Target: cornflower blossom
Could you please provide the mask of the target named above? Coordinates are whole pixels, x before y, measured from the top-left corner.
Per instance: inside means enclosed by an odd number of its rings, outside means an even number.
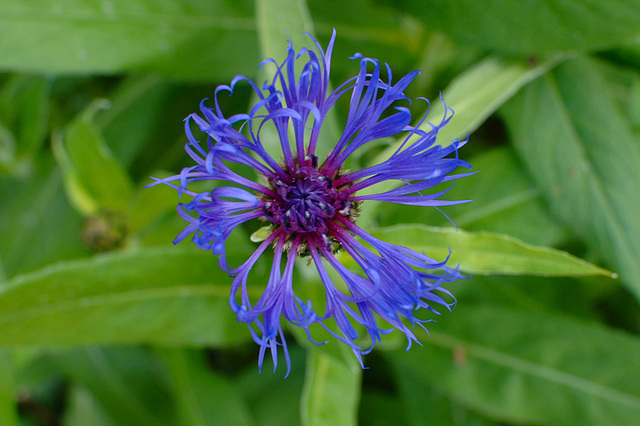
[[[350,347],[362,365],[362,355],[370,352],[383,335],[393,331],[379,326],[380,319],[406,334],[409,348],[414,341],[419,343],[411,328],[429,321],[414,317],[414,311],[423,308],[437,314],[434,304],[450,310],[456,300],[442,285],[461,277],[458,271],[413,250],[376,239],[355,223],[364,201],[377,201],[416,206],[442,206],[462,202],[439,200],[450,188],[434,193],[426,193],[431,187],[469,174],[449,175],[459,167],[471,168],[457,157],[457,149],[466,143],[455,140],[446,147],[434,145],[438,133],[449,121],[453,111],[447,107],[440,125],[428,124],[429,131],[421,130],[426,117],[416,126],[410,125],[412,115],[407,107],[393,105],[399,101],[410,101],[403,92],[419,72],[411,72],[393,84],[391,68],[386,64],[386,82],[381,76],[382,67],[380,61],[357,54],[352,58],[359,61],[359,73],[329,92],[330,62],[335,39],[335,30],[325,50],[313,39],[320,55],[309,49],[294,50],[290,41],[286,59],[280,64],[270,58],[260,65],[276,64],[275,77],[261,88],[245,76],[236,76],[229,85],[220,85],[214,92],[213,109],[201,102],[199,114],[191,114],[185,119],[186,151],[195,163],[177,175],[163,179],[155,178],[155,184],[163,183],[193,197],[191,201],[178,204],[178,214],[189,223],[173,242],[178,243],[190,235],[197,246],[218,256],[220,267],[232,277],[230,305],[238,320],[247,324],[254,340],[260,347],[258,363],[261,370],[266,350],[270,350],[276,371],[278,346],[282,346],[289,373],[290,361],[281,318],[303,329],[315,344],[308,327],[317,323],[334,337]],[[269,226],[266,237],[243,264],[232,268],[227,262],[225,245],[232,231],[241,224],[256,219]],[[398,135],[404,135],[403,145],[384,162],[354,171],[343,169],[344,162],[369,142]],[[317,312],[309,301],[302,300],[294,290],[294,268],[298,257],[315,266],[326,295],[324,312]],[[316,147],[325,119],[338,100],[347,94],[351,97],[343,133],[322,162],[317,156]],[[248,113],[225,117],[217,97],[227,91],[230,97],[239,82],[249,84],[258,100]],[[265,289],[258,300],[251,300],[248,289],[249,275],[261,256],[273,257],[268,281],[261,283]],[[277,130],[282,161],[276,161],[265,149],[263,128],[268,125]],[[222,181],[230,184],[199,193],[188,188],[195,181]],[[395,181],[397,187],[378,193],[360,193],[365,189],[386,181]],[[339,250],[351,258],[359,273],[347,268],[337,257]],[[256,170],[257,179],[239,174],[237,164]],[[192,123],[206,136],[206,142],[199,141],[192,131]],[[306,61],[298,75],[295,70],[296,60]],[[368,335],[369,347],[361,348],[362,334]],[[395,112],[382,116],[392,105]]]

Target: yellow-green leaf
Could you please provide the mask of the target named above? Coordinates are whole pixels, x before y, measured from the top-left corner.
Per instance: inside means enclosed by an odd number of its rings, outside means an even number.
[[[496,274],[558,276],[577,276],[600,275],[618,277],[615,274],[563,251],[552,248],[530,245],[507,235],[484,232],[468,232],[453,228],[438,228],[421,225],[399,225],[375,230],[371,234],[377,238],[421,252],[439,261],[445,260],[451,248],[451,256],[447,265],[451,266],[460,265],[460,269],[468,273],[485,275]]]

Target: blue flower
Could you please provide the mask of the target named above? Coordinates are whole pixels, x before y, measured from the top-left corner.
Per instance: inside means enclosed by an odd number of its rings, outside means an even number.
[[[359,61],[359,73],[330,92],[329,86],[330,61],[335,39],[335,30],[325,52],[314,39],[319,55],[305,48],[296,53],[290,42],[285,61],[280,65],[270,58],[262,63],[276,64],[275,77],[261,88],[247,77],[236,76],[229,85],[219,86],[214,92],[213,109],[201,102],[199,114],[192,114],[185,119],[186,151],[196,164],[173,177],[156,180],[193,197],[191,201],[178,204],[178,213],[190,224],[175,238],[175,244],[190,235],[197,246],[218,256],[220,267],[232,277],[230,305],[238,320],[247,324],[255,342],[260,346],[259,361],[260,369],[267,349],[277,366],[278,346],[282,346],[288,369],[290,364],[281,318],[305,330],[312,341],[309,327],[317,323],[337,339],[350,347],[362,365],[361,354],[367,354],[391,329],[380,328],[380,319],[403,332],[408,338],[408,350],[413,341],[418,342],[411,328],[429,321],[414,317],[415,310],[423,308],[436,313],[436,304],[451,310],[456,300],[442,285],[461,277],[458,271],[413,250],[378,240],[357,225],[359,210],[370,200],[417,206],[441,206],[461,202],[439,200],[449,189],[429,194],[429,189],[467,174],[450,174],[459,167],[471,168],[457,157],[457,149],[465,143],[455,140],[445,148],[434,144],[439,131],[450,119],[453,111],[447,108],[441,123],[412,126],[410,109],[395,104],[409,100],[403,92],[418,74],[415,70],[394,83],[390,66],[386,65],[386,81],[379,61],[357,54],[352,59]],[[264,239],[243,265],[231,267],[226,260],[226,241],[236,226],[257,219],[269,227]],[[379,164],[354,171],[344,169],[346,160],[369,142],[401,135],[405,142],[389,159]],[[315,266],[326,295],[324,312],[317,312],[311,303],[296,296],[294,274],[297,257]],[[317,156],[316,145],[327,115],[343,96],[351,97],[343,133],[323,160]],[[218,95],[227,92],[230,97],[238,83],[248,84],[258,98],[249,113],[225,116],[218,100]],[[273,256],[269,277],[258,300],[252,299],[247,287],[251,270],[262,256]],[[223,185],[206,192],[194,192],[192,184],[198,181],[222,181]],[[384,181],[395,181],[397,187],[376,193],[362,191]],[[267,150],[265,142],[271,135],[279,140],[278,161]],[[359,269],[357,273],[343,265],[338,257],[346,254]],[[201,141],[191,130],[198,127],[207,140]],[[367,347],[361,347],[363,334],[368,336]],[[295,65],[303,61],[302,69],[296,72]]]

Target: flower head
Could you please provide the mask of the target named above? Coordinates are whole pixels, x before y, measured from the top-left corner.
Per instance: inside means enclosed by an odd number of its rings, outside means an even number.
[[[357,225],[357,217],[364,201],[378,201],[418,206],[438,206],[458,203],[439,199],[447,190],[428,194],[430,188],[465,175],[451,175],[456,168],[470,166],[457,157],[457,150],[464,142],[455,141],[445,147],[435,145],[436,135],[452,116],[448,107],[440,125],[429,124],[429,132],[411,124],[411,112],[396,103],[409,100],[403,92],[419,72],[413,71],[394,83],[390,67],[386,65],[386,80],[382,76],[381,62],[358,54],[351,58],[359,61],[359,72],[330,92],[329,87],[330,61],[335,38],[335,31],[325,51],[314,41],[320,54],[306,48],[296,53],[290,42],[285,61],[281,65],[270,59],[262,62],[276,64],[275,77],[261,88],[247,77],[238,76],[215,90],[212,108],[201,102],[199,114],[192,114],[185,119],[186,151],[196,163],[175,176],[157,180],[193,197],[191,201],[178,204],[178,212],[189,224],[175,239],[175,244],[190,235],[197,246],[218,256],[220,267],[232,276],[230,305],[238,320],[247,324],[256,343],[260,346],[259,367],[268,348],[277,366],[278,346],[282,346],[288,367],[289,359],[281,318],[308,331],[311,324],[318,324],[351,348],[362,365],[361,355],[369,352],[389,330],[379,326],[380,318],[406,335],[410,346],[416,339],[411,327],[427,322],[413,315],[421,307],[436,313],[436,304],[450,309],[455,299],[442,285],[460,278],[458,271],[413,250],[378,240]],[[268,226],[266,237],[243,264],[233,267],[227,263],[225,243],[235,227],[257,218]],[[345,161],[368,143],[382,138],[403,135],[404,143],[389,159],[379,164],[354,171],[344,169]],[[317,312],[310,302],[301,299],[295,292],[294,268],[298,257],[315,266],[326,295],[324,312]],[[343,96],[351,96],[343,133],[323,160],[317,156],[316,147],[327,114]],[[258,99],[248,114],[225,116],[217,97],[226,91],[231,95],[238,83],[249,84]],[[247,289],[250,272],[261,256],[273,256],[270,275],[258,300],[252,300]],[[264,140],[275,133],[279,142],[278,161],[266,150]],[[191,184],[197,181],[221,181],[207,192],[193,192]],[[370,187],[386,181],[395,181],[398,187],[376,193]],[[343,265],[338,257],[346,254],[358,268],[357,273]],[[370,347],[361,347],[361,334],[369,335]],[[197,127],[206,138],[202,141],[193,134],[192,127]],[[305,62],[297,74],[295,67],[297,60]],[[256,171],[240,174],[243,165]]]

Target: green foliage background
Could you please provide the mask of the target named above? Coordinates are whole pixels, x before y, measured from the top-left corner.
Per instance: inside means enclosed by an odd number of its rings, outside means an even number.
[[[0,425],[349,425],[636,424],[640,416],[640,200],[640,2],[633,0],[561,0],[508,2],[499,0],[255,0],[0,0]],[[310,45],[306,30],[326,44],[334,27],[338,35],[332,63],[333,85],[357,73],[357,64],[347,58],[357,52],[389,62],[396,78],[417,68],[423,73],[408,90],[408,96],[431,98],[430,120],[438,123],[444,112],[439,93],[457,113],[438,139],[441,144],[468,134],[471,141],[459,153],[480,173],[457,182],[449,197],[475,201],[443,209],[458,225],[457,231],[442,214],[425,208],[364,204],[360,224],[382,238],[442,258],[452,249],[452,261],[474,277],[450,285],[459,306],[429,325],[430,335],[417,331],[424,345],[405,351],[406,341],[394,332],[364,362],[369,368],[361,371],[349,350],[335,341],[317,348],[291,328],[292,374],[284,379],[284,366],[257,374],[257,349],[245,326],[237,323],[228,306],[230,278],[219,270],[216,259],[186,242],[174,247],[170,242],[184,225],[175,213],[176,193],[169,188],[142,189],[152,175],[169,175],[186,166],[182,119],[238,73],[264,81],[256,66],[267,56],[282,60],[289,38],[297,48]],[[296,280],[297,289],[322,306],[321,283],[302,262]],[[248,237],[255,229],[245,228],[232,235],[230,261],[237,266],[255,247]],[[384,159],[400,142],[384,139],[353,161],[352,169]],[[251,101],[248,90],[239,88],[225,107],[243,113]],[[262,266],[251,281],[251,291],[259,295],[269,271]],[[333,118],[338,133],[346,110],[341,105]],[[421,117],[427,105],[414,101],[414,117]]]

